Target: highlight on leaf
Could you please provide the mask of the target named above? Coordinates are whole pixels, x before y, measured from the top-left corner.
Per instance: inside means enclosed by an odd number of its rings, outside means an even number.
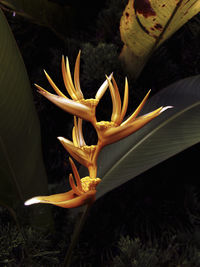
[[[120,58],[126,68],[135,79],[137,78],[151,55],[162,43],[170,37],[189,20],[198,13],[200,12],[200,0],[180,0],[176,1],[172,0],[129,0],[121,18],[120,25],[120,30],[121,40],[123,41],[124,45],[120,55]]]

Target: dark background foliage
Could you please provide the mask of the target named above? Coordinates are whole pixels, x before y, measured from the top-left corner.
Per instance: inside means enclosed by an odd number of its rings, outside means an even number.
[[[199,170],[198,166],[200,145],[198,144],[190,148],[153,168],[108,194],[96,202],[87,221],[74,254],[73,266],[148,266],[141,263],[142,254],[148,263],[150,255],[154,255],[150,266],[195,266],[190,261],[190,254],[197,258],[200,244],[200,205]],[[126,74],[119,63],[118,58],[122,45],[119,32],[119,21],[127,1],[112,0],[102,1],[96,1],[92,4],[88,1],[76,1],[50,0],[62,6],[67,4],[74,9],[74,24],[71,30],[66,29],[65,35],[59,36],[49,28],[41,26],[7,10],[5,13],[18,45],[24,61],[33,90],[34,101],[41,124],[42,145],[50,193],[62,192],[68,190],[67,179],[70,168],[68,161],[68,155],[56,138],[58,136],[63,136],[70,139],[73,122],[72,116],[60,110],[37,93],[33,83],[39,84],[50,91],[52,90],[45,78],[43,71],[44,68],[60,88],[64,91],[61,73],[61,54],[69,57],[70,65],[73,70],[77,53],[81,48],[81,71],[80,77],[82,89],[86,98],[94,95],[101,84],[105,79],[105,75],[113,72],[122,94]],[[200,73],[200,53],[199,46],[200,18],[198,14],[192,19],[159,48],[152,57],[135,83],[129,76],[130,92],[130,99],[128,113],[136,107],[149,88],[152,88],[152,95],[173,82]],[[28,238],[28,246],[33,248],[30,253],[33,257],[26,262],[26,266],[45,266],[60,266],[66,250],[78,211],[52,207],[55,220],[55,232],[36,235],[30,227],[25,227],[25,234]],[[16,266],[24,256],[24,242],[22,238],[16,235],[17,230],[6,210],[1,210],[1,247],[9,247],[7,251],[1,249],[0,256],[0,262],[8,261],[8,266]],[[99,118],[109,119],[108,115],[111,111],[108,107],[111,103],[110,96],[106,93],[98,109]],[[89,144],[96,143],[96,136],[91,126],[86,123],[84,127],[85,137]],[[155,265],[159,253],[166,256],[163,265]],[[8,240],[4,238],[12,231]],[[173,253],[180,256],[177,261]],[[117,243],[122,235],[121,243]],[[141,241],[134,240],[137,236]]]

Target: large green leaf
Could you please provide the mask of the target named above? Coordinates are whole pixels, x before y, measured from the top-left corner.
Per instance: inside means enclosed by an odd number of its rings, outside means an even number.
[[[120,30],[121,38],[124,44],[120,57],[133,77],[137,78],[152,53],[167,39],[189,20],[199,12],[200,12],[200,0],[129,0],[129,1],[123,13],[120,24]]]
[[[47,193],[47,181],[42,159],[39,123],[33,102],[32,94],[25,67],[21,56],[8,24],[2,11],[0,9],[0,85],[0,202],[8,206],[12,207],[19,201],[23,201],[37,194],[42,194]]]
[[[135,177],[150,168],[200,141],[200,75],[192,77],[187,78],[173,84],[162,90],[150,99],[144,108],[142,113],[147,113],[160,106],[172,105],[174,108],[167,110],[143,128],[125,139],[119,142],[104,148],[100,154],[98,161],[99,170],[97,176],[102,178],[102,182],[97,186],[97,198]]]

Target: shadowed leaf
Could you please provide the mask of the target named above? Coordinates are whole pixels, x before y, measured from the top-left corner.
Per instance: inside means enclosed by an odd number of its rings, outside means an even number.
[[[44,0],[25,0],[27,1],[21,0],[0,0],[0,4],[12,10],[18,14],[27,18],[38,24],[48,27],[52,30],[57,34],[58,34],[62,37],[65,32],[66,35],[66,30],[70,30],[71,26],[74,24],[73,19],[73,11],[71,7],[65,4],[66,5],[60,5],[57,3],[52,1]]]
[[[21,206],[26,199],[27,199],[38,193],[42,194],[47,193],[47,181],[42,158],[39,122],[37,116],[33,103],[32,93],[24,64],[15,41],[2,11],[0,9],[0,67],[1,71],[0,74],[0,202],[8,206],[13,207],[21,201]],[[40,219],[40,215],[36,218]]]
[[[147,113],[159,106],[173,105],[174,108],[167,110],[143,128],[142,129],[123,140],[114,144],[104,148],[100,154],[98,161],[99,166],[98,177],[102,177],[102,181],[97,188],[97,198],[101,197],[101,196],[126,182],[142,173],[152,167],[176,154],[193,145],[200,142],[200,125],[199,121],[200,115],[200,75],[184,79],[173,84],[162,90],[149,100],[143,109],[142,113]]]

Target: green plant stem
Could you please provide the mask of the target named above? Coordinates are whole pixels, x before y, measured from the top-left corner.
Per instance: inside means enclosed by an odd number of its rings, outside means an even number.
[[[90,210],[92,204],[87,204],[89,205],[85,206],[83,211],[81,215],[81,217],[78,221],[75,227],[71,240],[71,242],[68,248],[64,261],[63,267],[70,267],[71,260],[73,252],[73,250],[76,245],[81,231],[83,227]]]

